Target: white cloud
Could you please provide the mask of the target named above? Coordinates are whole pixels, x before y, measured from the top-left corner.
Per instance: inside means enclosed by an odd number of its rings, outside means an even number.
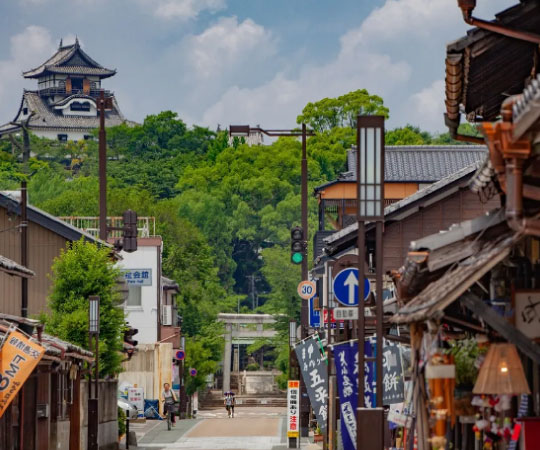
[[[141,2],[149,6],[153,9],[153,12],[157,17],[165,19],[172,19],[187,20],[195,18],[203,11],[208,10],[211,12],[216,12],[225,8],[226,4],[225,0],[138,0]]]
[[[0,112],[3,117],[13,118],[16,113],[16,109],[19,104],[25,82],[22,76],[22,71],[36,67],[53,54],[55,46],[48,30],[39,26],[31,25],[20,33],[15,35],[10,38],[10,50],[11,58],[0,61],[0,79],[3,81],[0,84]]]
[[[249,88],[237,82],[223,92],[220,99],[202,113],[200,122],[210,126],[224,122],[266,123],[270,126],[292,126],[305,103],[327,97],[334,97],[359,88],[366,88],[369,92],[382,96],[389,107],[391,117],[388,126],[401,126],[412,121],[431,131],[443,131],[444,127],[442,112],[444,108],[444,83],[439,79],[444,71],[445,46],[447,41],[455,40],[467,29],[455,0],[387,0],[382,6],[373,10],[358,27],[344,32],[340,40],[340,49],[338,55],[328,63],[314,67],[304,66],[295,77],[286,76],[282,68],[270,80]],[[493,0],[490,5],[491,13],[487,13],[485,5],[478,9],[478,13],[489,18],[493,12],[504,8],[505,0]]]
[[[444,80],[436,80],[429,86],[410,96],[410,114],[407,118],[407,123],[415,124],[422,124],[422,127],[429,130],[440,129],[445,108],[444,98],[445,86]]]
[[[185,46],[188,61],[195,70],[197,76],[206,78],[220,74],[223,70],[232,67],[238,69],[238,65],[243,61],[249,61],[253,64],[254,60],[267,58],[273,55],[276,51],[275,43],[271,33],[262,26],[257,24],[252,19],[247,19],[240,23],[236,17],[223,17],[216,23],[208,28],[200,34],[186,39]]]

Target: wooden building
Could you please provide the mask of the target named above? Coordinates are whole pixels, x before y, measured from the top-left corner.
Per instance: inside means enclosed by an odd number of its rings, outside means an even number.
[[[488,212],[500,206],[499,198],[494,198],[485,203],[475,194],[470,191],[468,186],[475,173],[480,167],[480,163],[474,163],[446,177],[385,208],[385,225],[383,239],[383,273],[399,268],[408,252],[410,242],[449,227],[452,225]],[[357,222],[329,235],[322,233],[322,244],[317,245],[316,263],[321,264],[325,261],[350,252],[356,248],[357,232]],[[367,252],[366,261],[369,272],[374,273],[375,250],[374,224],[367,224],[366,231]],[[316,236],[315,241],[321,241],[321,236]]]
[[[469,145],[421,146],[385,146],[385,162],[384,205],[388,206],[414,194],[418,191],[485,158],[487,148],[485,146]],[[356,221],[356,149],[354,145],[347,153],[347,171],[341,174],[339,178],[314,188],[319,205],[319,230],[338,230],[346,227]]]
[[[29,205],[27,209],[28,225],[28,268],[36,274],[28,280],[28,316],[37,315],[46,309],[51,282],[49,276],[54,258],[60,255],[60,250],[66,248],[67,243],[83,239],[98,243],[98,239],[87,233],[33,206]],[[0,231],[0,254],[14,261],[21,261],[21,234],[20,203],[18,199],[18,192],[8,193],[0,193]],[[14,315],[21,315],[21,280],[6,273],[0,271],[0,309],[2,313]]]

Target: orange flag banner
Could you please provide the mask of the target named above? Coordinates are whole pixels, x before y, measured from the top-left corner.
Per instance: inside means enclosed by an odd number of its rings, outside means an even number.
[[[4,344],[0,350],[0,418],[4,413],[9,405],[32,372],[42,358],[45,352],[45,348],[38,343],[28,338],[23,334],[17,331],[11,331],[4,340]]]

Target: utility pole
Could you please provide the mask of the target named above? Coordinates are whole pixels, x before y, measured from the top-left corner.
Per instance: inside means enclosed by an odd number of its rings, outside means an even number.
[[[108,237],[107,228],[107,188],[106,171],[107,161],[106,142],[105,119],[105,102],[104,91],[101,89],[98,101],[98,107],[100,119],[99,136],[99,237],[101,240],[106,242]]]
[[[21,221],[20,225],[21,229],[21,265],[28,268],[28,232],[27,209],[27,181],[21,181]],[[28,317],[28,278],[22,276],[21,281],[21,317]]]

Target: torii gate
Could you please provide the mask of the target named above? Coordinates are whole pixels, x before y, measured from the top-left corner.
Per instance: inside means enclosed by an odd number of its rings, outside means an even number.
[[[232,345],[232,339],[247,340],[253,340],[257,338],[271,338],[277,335],[276,330],[263,330],[263,324],[271,324],[275,323],[275,319],[273,315],[267,314],[240,314],[220,313],[217,320],[225,323],[225,341],[223,365],[223,392],[230,390],[231,367]],[[233,324],[239,325],[242,324],[256,324],[256,330],[241,330],[238,326],[233,329]]]

